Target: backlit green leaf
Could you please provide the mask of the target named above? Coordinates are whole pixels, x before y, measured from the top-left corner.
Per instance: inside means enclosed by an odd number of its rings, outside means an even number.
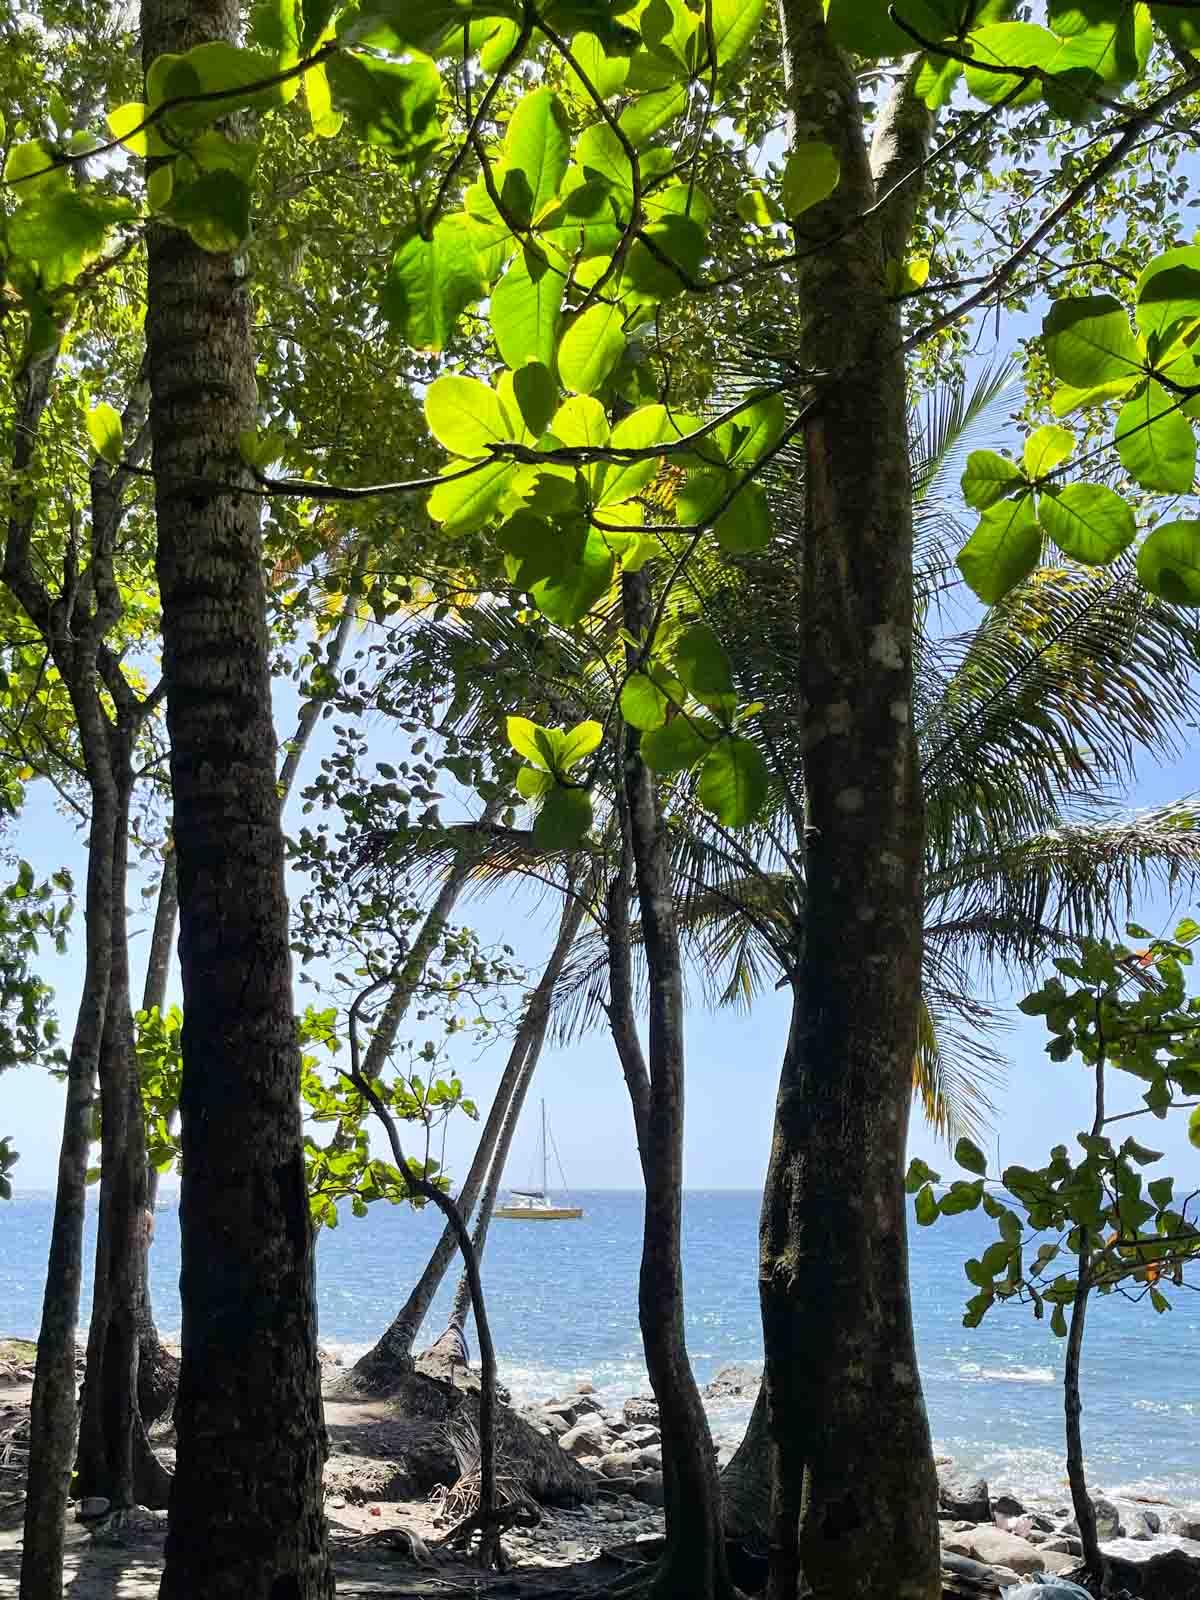
[[[105,402],[100,402],[88,412],[86,422],[89,439],[96,454],[112,465],[120,464],[123,453],[123,430],[120,416],[113,406]]]
[[[1034,513],[1032,496],[1027,494],[1018,499],[1001,501],[985,510],[975,531],[957,558],[957,564],[970,588],[986,604],[995,604],[1034,569],[1040,555],[1042,536]]]
[[[748,48],[761,22],[766,9],[766,0],[711,0],[711,30],[718,66],[723,70],[731,66]]]
[[[1065,555],[1086,565],[1103,565],[1110,562],[1131,544],[1136,534],[1136,523],[1132,509],[1120,495],[1100,485],[1079,482],[1068,485],[1059,492],[1043,494],[1038,504],[1038,516],[1043,529]]]
[[[794,218],[828,197],[836,189],[840,176],[840,163],[836,154],[829,145],[818,142],[800,142],[793,147],[786,160],[782,182],[782,200],[787,217]]]
[[[1141,273],[1136,286],[1136,320],[1143,335],[1161,337],[1178,322],[1200,318],[1200,246],[1187,246],[1169,250],[1154,258]]]
[[[681,80],[666,88],[641,95],[625,108],[619,119],[619,126],[634,147],[639,148],[669,123],[686,110],[688,103],[688,85]]]
[[[1051,425],[1038,428],[1027,439],[1024,446],[1023,459],[1026,474],[1032,479],[1040,478],[1067,460],[1074,449],[1074,436],[1066,429]]]
[[[960,484],[962,495],[969,505],[981,511],[1001,500],[1022,481],[1021,471],[1014,462],[990,450],[976,450],[969,455]]]
[[[381,299],[381,310],[396,330],[413,348],[440,351],[449,341],[461,312],[488,291],[470,217],[455,213],[438,221],[428,241],[414,228],[404,235],[394,256]]]
[[[588,720],[578,724],[567,732],[560,756],[559,771],[566,773],[598,748],[603,736],[603,727],[598,721]]]
[[[1155,528],[1138,551],[1137,569],[1139,580],[1150,591],[1170,603],[1188,606],[1200,606],[1200,521],[1182,520]]]
[[[520,366],[512,373],[513,396],[525,426],[531,436],[537,438],[544,432],[550,421],[557,403],[558,392],[547,366],[537,361],[532,361]]]
[[[506,719],[506,734],[511,748],[538,769],[546,770],[549,765],[541,736],[545,731],[530,719],[510,714]]]
[[[501,183],[503,188],[503,175],[510,171],[519,171],[525,179],[524,193],[528,196],[528,209],[516,216],[516,221],[527,226],[558,193],[569,159],[569,128],[566,113],[561,102],[552,90],[544,87],[522,97],[512,114],[504,141]]]
[[[491,445],[513,439],[513,428],[497,392],[477,379],[451,374],[436,378],[426,392],[424,407],[427,422],[435,438],[453,454],[469,458],[486,457]]]
[[[564,386],[577,394],[592,395],[603,385],[623,353],[625,345],[621,310],[616,304],[595,304],[573,321],[562,337],[558,353],[559,376]]]
[[[725,737],[709,751],[701,767],[697,787],[697,796],[702,806],[714,814],[724,826],[736,828],[744,826],[754,819],[762,808],[768,793],[768,773],[764,757],[756,744],[745,738]]]
[[[348,116],[368,143],[383,146],[397,159],[411,160],[431,150],[441,139],[441,126],[437,114],[442,79],[434,62],[420,55],[402,64],[341,50],[324,64],[334,108]]]
[[[493,516],[511,479],[513,468],[508,462],[487,462],[470,474],[450,479],[434,488],[427,503],[427,509],[432,520],[441,524],[445,534],[456,535],[477,531]],[[454,471],[462,471],[456,463]]]
[[[616,564],[613,552],[599,533],[588,529],[582,537],[577,536],[572,558],[563,575],[547,579],[531,587],[531,595],[539,610],[553,622],[569,627],[581,621],[594,605],[610,591],[613,582]]]
[[[675,669],[679,678],[696,699],[708,704],[720,704],[733,697],[735,693],[731,663],[715,632],[707,624],[697,623],[684,630],[675,643]]]
[[[556,785],[547,791],[533,828],[534,841],[541,849],[553,851],[573,849],[582,842],[591,827],[593,813],[590,795],[584,790]]]
[[[510,369],[519,367],[528,361],[536,361],[548,370],[554,361],[565,283],[563,271],[550,264],[543,254],[527,247],[517,253],[492,293],[489,317],[501,356]]]
[[[528,800],[538,799],[554,786],[554,779],[548,772],[530,767],[523,767],[517,772],[516,785],[519,795]]]
[[[766,493],[761,484],[750,482],[742,486],[725,512],[717,519],[714,530],[719,546],[728,555],[744,555],[762,549],[769,543],[771,535],[771,518]]]
[[[624,721],[631,726],[643,731],[648,731],[662,726],[666,719],[669,702],[667,695],[645,672],[632,673],[623,686],[620,695],[620,710]]]
[[[954,1157],[958,1165],[980,1176],[986,1175],[987,1167],[986,1157],[976,1144],[968,1138],[962,1136],[955,1145]]]
[[[644,460],[609,464],[603,468],[597,499],[598,507],[610,507],[630,499],[650,483],[658,473],[661,457],[651,455]],[[614,446],[634,450],[647,449],[670,438],[672,434],[666,407],[657,404],[641,407],[619,422],[612,433],[611,442]]]
[[[1116,435],[1119,458],[1126,471],[1142,487],[1174,494],[1185,494],[1191,490],[1196,466],[1196,443],[1192,425],[1179,409],[1180,402],[1154,381],[1150,381],[1122,407],[1117,420]]]
[[[647,764],[657,773],[664,776],[689,769],[706,754],[721,731],[716,723],[709,718],[696,718],[689,715],[677,714],[663,726],[645,733],[641,741],[641,752]]]
[[[1109,294],[1058,299],[1043,321],[1043,342],[1049,364],[1055,376],[1071,386],[1084,389],[1124,379],[1132,384],[1140,374],[1143,360],[1124,308]]]

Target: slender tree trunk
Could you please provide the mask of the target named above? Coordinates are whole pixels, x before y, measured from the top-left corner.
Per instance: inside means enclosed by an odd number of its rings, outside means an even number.
[[[278,780],[281,803],[285,802],[293,785],[306,749],[325,702],[313,697],[304,703],[299,713],[296,731],[288,743]],[[366,550],[365,544],[355,556],[350,578],[349,589],[338,625],[327,647],[325,665],[327,672],[337,673],[353,632],[359,604],[358,581],[365,562]]]
[[[305,1184],[282,832],[277,787],[260,530],[255,496],[207,484],[251,486],[237,440],[255,419],[255,358],[242,261],[201,251],[182,231],[149,228],[147,333],[163,636],[180,905],[180,962],[184,998],[181,1197],[183,1360],[175,1416],[178,1444],[161,1600],[328,1600],[334,1593],[320,1493],[325,1444],[318,1365],[313,1241]],[[241,8],[230,0],[143,0],[143,61],[208,42],[237,40]]]
[[[138,1380],[139,1407],[143,1423],[148,1427],[165,1414],[177,1392],[180,1362],[162,1343],[155,1323],[149,1285],[149,1254],[154,1232],[154,1218],[161,1176],[156,1166],[146,1163],[145,1227],[139,1232],[135,1314],[138,1322],[139,1359]],[[178,916],[178,883],[173,841],[166,842],[149,953],[144,978],[141,1010],[164,1010]]]
[[[632,968],[632,941],[630,908],[633,884],[634,862],[628,811],[622,785],[622,773],[617,772],[616,805],[620,827],[620,859],[608,889],[606,926],[610,997],[608,1011],[610,1029],[630,1098],[638,1149],[643,1171],[646,1167],[650,1098],[650,1082],[638,1032]],[[636,731],[626,727],[622,736],[622,761],[637,758]]]
[[[912,536],[904,361],[885,271],[907,236],[916,184],[905,185],[881,210],[861,220],[899,171],[910,172],[928,139],[928,114],[908,90],[882,116],[874,163],[869,161],[852,65],[828,39],[822,0],[780,0],[792,138],[829,143],[841,162],[840,186],[795,227],[802,258],[797,265],[797,360],[815,375],[815,397],[805,424],[807,521],[798,640],[810,833],[806,857],[806,938],[794,982],[795,1006],[781,1078],[762,1219],[760,1278],[772,1492],[770,1600],[795,1600],[805,1580],[818,1600],[935,1600],[941,1593],[934,1469],[912,1331],[902,1179],[920,998],[923,826],[912,719]]]
[[[1107,1562],[1100,1548],[1096,1517],[1086,1481],[1082,1435],[1081,1361],[1087,1311],[1092,1287],[1091,1274],[1092,1229],[1080,1226],[1077,1255],[1077,1287],[1072,1309],[1065,1356],[1064,1391],[1066,1462],[1072,1501],[1086,1565],[1093,1577],[1103,1583],[1107,1575]],[[1099,1057],[1095,1067],[1095,1109],[1092,1137],[1099,1138],[1103,1132],[1105,1120],[1105,1072],[1106,1056],[1100,1024],[1100,1006],[1097,1000],[1096,1015],[1099,1044]]]
[[[564,908],[554,948],[528,1006],[526,1018],[532,1029],[524,1059],[509,1101],[501,1133],[496,1143],[473,1235],[474,1254],[482,1262],[490,1225],[512,1142],[548,1031],[553,993],[581,927],[587,908],[586,895],[570,894]],[[447,1326],[462,1335],[472,1303],[469,1277],[464,1263]]]
[[[569,953],[570,943],[564,946],[561,934],[527,1007],[515,1037],[465,1181],[456,1199],[459,1214],[469,1222],[505,1124],[506,1115],[530,1050],[539,1051],[548,1018],[550,998]],[[411,1367],[413,1345],[459,1244],[454,1226],[448,1222],[423,1271],[396,1317],[373,1347],[360,1358],[352,1372],[353,1385],[382,1393]],[[372,1052],[388,1018],[386,1009],[365,1056],[364,1075],[371,1076]]]
[[[673,899],[670,848],[654,783],[630,729],[623,754],[623,784],[649,979],[648,1096],[643,1161],[646,1196],[639,1288],[639,1317],[648,1372],[661,1419],[667,1548],[652,1591],[663,1599],[721,1600],[734,1593],[727,1572],[716,1465],[708,1423],[686,1350],[681,1250],[684,1102],[684,1061],[682,973]],[[626,574],[621,577],[625,628],[636,640],[645,635],[651,617],[646,573]]]
[[[107,1004],[112,940],[112,851],[117,804],[114,785],[93,781],[85,907],[86,935],[83,989],[69,1060],[63,1135],[32,1400],[29,1459],[19,1600],[61,1600],[64,1528],[77,1429],[75,1362],[86,1199],[86,1168],[92,1130],[93,1099]]]
[[[118,1513],[136,1502],[165,1506],[168,1478],[150,1452],[138,1404],[140,1273],[144,1257],[146,1164],[142,1105],[134,1055],[125,903],[131,778],[128,772],[128,735],[112,736],[113,764],[122,775],[117,777],[117,812],[112,849],[112,957],[99,1073],[102,1114],[100,1209],[98,1224],[92,1311],[76,1473],[79,1495],[105,1495]]]

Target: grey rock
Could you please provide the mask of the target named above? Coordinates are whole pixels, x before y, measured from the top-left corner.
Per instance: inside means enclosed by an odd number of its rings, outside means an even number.
[[[1092,1600],[1089,1592],[1073,1581],[1061,1577],[1038,1585],[1030,1584],[1008,1591],[1007,1600]]]
[[[661,1438],[660,1431],[657,1427],[646,1424],[626,1426],[625,1436],[629,1443],[640,1448],[658,1444]]]
[[[952,1552],[967,1556],[991,1566],[1007,1567],[1019,1575],[1043,1571],[1045,1564],[1042,1550],[1012,1534],[989,1524],[975,1527],[969,1532],[951,1534],[943,1539],[943,1548]]]
[[[636,1456],[639,1466],[655,1470],[662,1470],[662,1451],[660,1445],[651,1445],[642,1448],[638,1451]]]
[[[100,1496],[89,1496],[80,1501],[77,1510],[77,1514],[80,1519],[87,1520],[97,1519],[107,1515],[111,1508],[111,1502],[108,1498]]]
[[[603,1444],[607,1436],[607,1429],[602,1417],[595,1415],[590,1415],[582,1419],[571,1427],[558,1441],[562,1449],[575,1456],[603,1453]]]
[[[1091,1501],[1096,1521],[1097,1535],[1100,1540],[1122,1538],[1125,1533],[1119,1509],[1113,1502],[1102,1497],[1096,1497]],[[1077,1522],[1073,1515],[1065,1525],[1065,1531],[1074,1534],[1080,1533]]]
[[[761,1375],[758,1369],[743,1363],[736,1363],[721,1369],[702,1391],[704,1398],[711,1399],[731,1398],[756,1393],[761,1381]]]
[[[1173,1536],[1159,1536],[1143,1541],[1118,1538],[1104,1542],[1101,1547],[1110,1564],[1113,1588],[1127,1588],[1144,1600],[1200,1600],[1200,1541]]]
[[[580,1395],[593,1395],[595,1392],[595,1385],[589,1380],[585,1379],[579,1381],[576,1386],[576,1393]]]
[[[1083,1549],[1081,1540],[1077,1537],[1063,1533],[1059,1533],[1044,1541],[1041,1547],[1044,1551],[1057,1552],[1072,1556],[1077,1558],[1082,1557]]]
[[[1200,1540],[1200,1510],[1193,1508],[1182,1508],[1169,1513],[1165,1526],[1161,1531],[1190,1540]]]
[[[964,1520],[974,1523],[991,1522],[991,1510],[987,1483],[983,1479],[970,1481],[951,1478],[939,1479],[939,1507],[956,1520]]]
[[[1152,1539],[1158,1531],[1158,1526],[1152,1525],[1150,1519],[1145,1513],[1138,1509],[1124,1512],[1125,1532],[1126,1537],[1139,1541],[1144,1541]],[[1154,1517],[1154,1523],[1158,1525],[1158,1518]]]
[[[598,1464],[598,1471],[607,1478],[624,1478],[632,1476],[639,1463],[638,1453],[615,1451],[601,1455]]]
[[[572,1425],[567,1417],[557,1412],[545,1412],[542,1418],[542,1423],[556,1436],[560,1437],[566,1434]]]
[[[623,1403],[622,1412],[625,1422],[632,1424],[646,1424],[658,1426],[660,1421],[657,1401],[652,1397],[639,1397],[629,1398]]]
[[[1022,1515],[1027,1509],[1023,1502],[1008,1492],[1002,1492],[991,1497],[991,1503],[993,1514],[997,1516],[1014,1517]]]
[[[1039,1512],[1026,1512],[1019,1516],[1004,1519],[1000,1524],[1019,1537],[1029,1538],[1034,1531],[1049,1534],[1056,1531],[1054,1523],[1050,1518]]]
[[[634,1492],[637,1499],[647,1506],[660,1507],[665,1506],[665,1495],[662,1472],[652,1472],[637,1482]]]

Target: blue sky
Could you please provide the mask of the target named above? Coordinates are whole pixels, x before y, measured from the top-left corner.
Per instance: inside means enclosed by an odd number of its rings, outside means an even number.
[[[787,1024],[786,997],[768,994],[749,1013],[691,1010],[688,1021],[687,1183],[699,1188],[752,1188],[761,1185],[767,1158],[777,1075]],[[566,1050],[546,1052],[529,1104],[544,1095],[568,1180],[572,1188],[635,1187],[639,1179],[628,1100],[616,1059],[606,1034],[598,1031]],[[999,1042],[1009,1062],[1008,1081],[997,1098],[1002,1161],[1038,1165],[1050,1147],[1090,1122],[1087,1079],[1077,1066],[1051,1064],[1043,1054],[1044,1029],[1011,1009],[1009,988],[1001,977],[996,997],[1014,1019]],[[54,1182],[63,1090],[40,1070],[20,1069],[0,1075],[0,1131],[11,1135],[23,1158],[13,1174],[22,1188],[48,1188]],[[460,905],[462,919],[477,928],[484,942],[511,942],[532,973],[553,939],[554,909],[548,902],[533,905],[527,896],[491,895]],[[82,883],[84,854],[74,822],[56,813],[45,784],[34,788],[14,843],[40,875],[66,863]],[[1200,789],[1200,754],[1190,750],[1169,767],[1145,761],[1129,804],[1154,805]],[[1161,1168],[1200,1185],[1200,1153],[1188,1146],[1184,1116],[1162,1123],[1149,1118],[1137,1128],[1140,1141],[1168,1152]],[[484,1052],[465,1044],[454,1059],[469,1093],[485,1107],[504,1063],[507,1045],[501,1040]],[[44,975],[56,986],[63,1031],[69,1033],[78,995],[77,961],[70,955],[43,963]],[[447,1164],[452,1174],[463,1173],[473,1145],[474,1125],[460,1117],[447,1134]],[[518,1134],[507,1177],[518,1184],[529,1175],[534,1157],[536,1116]],[[1136,918],[1156,930],[1200,904],[1200,893],[1192,903],[1149,902],[1138,907]],[[153,901],[143,902],[135,887],[129,898],[137,932],[133,945],[135,983],[146,948]],[[947,1152],[914,1115],[911,1150],[949,1174]],[[285,734],[293,724],[294,698],[287,687],[278,695],[278,728]],[[1113,1086],[1114,1111],[1137,1104],[1137,1085]],[[310,780],[320,756],[320,732],[307,756],[301,784]],[[396,758],[377,732],[375,756]]]

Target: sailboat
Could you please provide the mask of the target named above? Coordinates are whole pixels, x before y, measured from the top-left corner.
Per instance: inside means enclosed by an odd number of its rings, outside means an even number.
[[[541,1127],[540,1150],[541,1187],[522,1190],[512,1189],[507,1204],[497,1207],[494,1212],[494,1217],[512,1220],[570,1220],[582,1218],[583,1208],[567,1205],[557,1206],[550,1202],[548,1186],[548,1154],[554,1138],[548,1129],[544,1099],[541,1103]],[[565,1179],[555,1146],[554,1153],[565,1188]]]

